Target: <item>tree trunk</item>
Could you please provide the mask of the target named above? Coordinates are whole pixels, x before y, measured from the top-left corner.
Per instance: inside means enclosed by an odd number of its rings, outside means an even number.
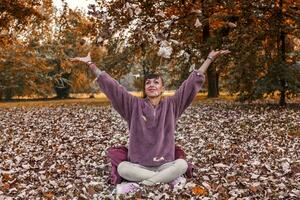
[[[56,93],[56,98],[61,99],[71,98],[70,97],[70,92],[71,86],[68,84],[64,82],[63,85],[54,83],[54,89]],[[62,78],[69,80],[70,79],[71,73],[68,73],[66,72],[62,74]]]
[[[281,106],[285,106],[286,104],[286,100],[285,95],[286,97],[285,81],[283,80],[281,80],[281,85],[283,89],[280,91],[280,98],[279,105]]]
[[[209,67],[207,71],[208,87],[208,98],[213,98],[218,97],[218,93],[216,77],[217,77],[216,70],[214,66],[213,65]]]
[[[213,98],[218,97],[218,91],[217,78],[216,73],[217,75],[216,69],[213,65],[212,63],[208,70],[207,70],[208,88],[208,98]],[[209,32],[210,30],[209,23],[206,23],[203,27],[203,40],[205,44],[208,40],[210,36]],[[201,1],[202,7],[202,9],[204,17],[208,19],[209,18],[209,14],[207,10],[208,10],[205,6],[204,0]],[[209,53],[207,50],[206,55]]]
[[[286,81],[285,79],[281,79],[280,82],[281,87],[280,94],[280,100],[279,105],[281,106],[285,106],[286,104]],[[281,31],[280,34],[280,48],[281,54],[280,52],[281,56],[282,62],[285,62],[285,35],[283,31]],[[280,67],[285,67],[281,65],[280,65]]]
[[[53,87],[56,93],[56,98],[60,99],[64,99],[69,98],[70,91],[71,87],[70,85],[66,83],[62,80],[60,83],[56,82],[53,82]],[[48,74],[51,76],[55,76],[55,74],[63,73],[61,74],[62,78],[69,80],[71,75],[71,72],[61,72],[63,71],[61,65],[61,63],[59,59],[52,59],[54,60],[49,60],[49,63],[55,65],[55,69],[51,72]]]
[[[11,88],[8,88],[4,89],[4,100],[7,101],[11,100],[13,96],[13,92]]]
[[[285,63],[285,34],[283,30],[282,29],[282,23],[283,13],[282,15],[283,0],[279,0],[278,18],[279,30],[279,34],[277,42],[278,50],[279,63]],[[285,106],[286,104],[286,80],[284,79],[280,79],[280,87],[281,85],[280,94],[280,98],[279,105],[281,106]],[[277,66],[279,67],[283,67],[283,65],[281,64]]]
[[[219,92],[219,74],[217,71],[216,76],[216,87],[217,91],[217,95],[218,97],[220,93]]]

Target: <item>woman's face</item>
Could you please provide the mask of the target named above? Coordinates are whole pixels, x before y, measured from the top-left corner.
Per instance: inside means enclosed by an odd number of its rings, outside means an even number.
[[[160,78],[147,79],[145,83],[145,92],[146,96],[151,98],[152,97],[157,97],[161,95],[164,91],[164,87],[162,81],[163,80],[159,77]]]

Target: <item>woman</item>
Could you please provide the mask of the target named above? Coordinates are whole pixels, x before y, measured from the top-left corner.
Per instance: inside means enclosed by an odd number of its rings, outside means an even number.
[[[188,106],[192,103],[192,101],[204,83],[205,78],[204,74],[209,66],[215,59],[221,55],[230,53],[227,49],[219,51],[211,51],[205,61],[198,70],[194,70],[175,93],[173,96],[162,99],[162,95],[165,89],[163,80],[161,76],[153,74],[145,78],[145,90],[146,98],[142,98],[136,97],[127,92],[125,88],[120,85],[105,72],[100,70],[96,66],[91,60],[90,53],[85,57],[78,57],[70,59],[73,61],[80,61],[87,64],[97,77],[97,82],[102,90],[109,99],[116,110],[127,122],[129,130],[128,161],[124,161],[119,164],[117,169],[120,176],[129,181],[131,181],[117,185],[117,194],[125,194],[137,190],[140,184],[147,185],[152,185],[160,183],[167,183],[176,184],[179,182],[185,183],[185,179],[181,176],[186,172],[188,166],[186,161],[182,159],[175,159],[175,140],[174,135],[177,120]]]

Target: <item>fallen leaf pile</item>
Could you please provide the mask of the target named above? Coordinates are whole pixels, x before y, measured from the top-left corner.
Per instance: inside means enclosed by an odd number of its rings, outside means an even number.
[[[282,108],[264,105],[246,105],[234,103],[224,104],[225,103],[201,104],[190,106],[178,121],[176,135],[177,144],[183,147],[187,155],[187,159],[197,167],[194,173],[194,178],[189,179],[185,187],[181,189],[171,189],[167,184],[163,184],[149,187],[141,187],[141,191],[131,195],[132,198],[151,199],[239,199],[300,199],[300,137],[289,134],[300,132],[300,109],[296,106]],[[22,107],[0,108],[0,199],[115,199],[115,187],[107,183],[110,170],[110,163],[106,155],[106,150],[112,146],[126,145],[128,138],[127,125],[110,106],[82,105],[77,104],[42,107]]]

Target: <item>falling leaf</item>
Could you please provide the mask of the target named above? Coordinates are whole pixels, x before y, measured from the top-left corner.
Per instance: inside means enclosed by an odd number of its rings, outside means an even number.
[[[195,24],[193,25],[197,28],[202,26],[202,24],[197,17]]]
[[[170,57],[172,53],[173,49],[167,41],[162,41],[160,45],[160,47],[158,53],[157,52],[158,56],[160,56],[166,58],[170,58]]]
[[[165,13],[164,12],[160,10],[158,14],[157,12],[157,15],[163,17],[164,18],[165,17]]]
[[[191,71],[195,70],[195,64],[192,64],[190,67],[189,72],[193,72]]]
[[[234,28],[238,26],[234,23],[230,22],[227,23],[230,28]]]
[[[199,9],[193,9],[192,8],[191,13],[201,14],[203,12]]]

